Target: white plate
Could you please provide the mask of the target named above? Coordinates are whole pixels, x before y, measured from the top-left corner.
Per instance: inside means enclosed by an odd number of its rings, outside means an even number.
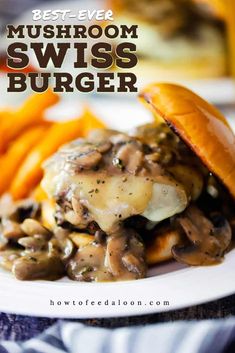
[[[83,283],[73,282],[65,279],[55,282],[38,281],[34,282],[22,282],[15,280],[11,274],[0,270],[0,311],[28,315],[65,318],[115,317],[145,314],[177,309],[202,303],[220,298],[235,293],[234,269],[235,265],[235,249],[226,255],[225,262],[219,265],[207,267],[186,267],[172,261],[152,268],[149,272],[149,278],[136,281],[109,283]],[[116,100],[96,99],[91,101],[95,109],[104,119],[107,123],[115,128],[127,129],[150,120],[150,115],[141,105],[133,101],[125,100],[120,103]],[[66,100],[58,107],[50,110],[50,117],[76,116],[80,108],[75,101]],[[70,306],[62,303],[70,301]],[[168,301],[170,305],[164,305],[164,301]],[[142,305],[138,305],[138,301],[142,301]],[[50,305],[50,299],[55,304]],[[153,305],[149,302],[159,302]],[[83,305],[79,305],[79,301],[83,302]],[[74,300],[77,305],[72,305]],[[113,300],[117,305],[112,305]],[[106,305],[108,299],[110,305]],[[121,300],[120,306],[118,300]]]

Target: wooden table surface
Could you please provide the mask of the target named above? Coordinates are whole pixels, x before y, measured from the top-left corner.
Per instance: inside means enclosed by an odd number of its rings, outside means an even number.
[[[88,325],[111,328],[156,323],[160,323],[169,321],[186,320],[195,320],[218,318],[222,318],[230,316],[235,316],[235,295],[233,295],[228,297],[201,305],[196,306],[175,311],[171,311],[157,314],[131,317],[103,319],[74,320]],[[57,321],[57,319],[41,318],[22,316],[10,314],[0,313],[0,340],[25,340],[40,334],[45,329]]]

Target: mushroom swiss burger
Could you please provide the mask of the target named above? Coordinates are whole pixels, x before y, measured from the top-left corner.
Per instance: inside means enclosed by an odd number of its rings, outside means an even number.
[[[140,99],[154,111],[155,122],[138,128],[130,134],[106,129],[95,130],[86,138],[76,140],[64,146],[45,163],[42,185],[50,200],[55,226],[68,230],[74,234],[83,234],[75,253],[66,260],[66,272],[71,279],[82,281],[103,281],[145,278],[147,266],[172,258],[189,265],[209,265],[221,262],[231,243],[234,220],[235,176],[235,135],[223,116],[217,109],[189,90],[180,86],[162,83],[150,85],[140,93]]]

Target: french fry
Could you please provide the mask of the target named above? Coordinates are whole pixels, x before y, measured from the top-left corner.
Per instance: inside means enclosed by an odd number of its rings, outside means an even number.
[[[93,112],[88,108],[90,107],[85,106],[83,116],[84,124],[83,131],[83,135],[86,136],[88,135],[91,130],[102,128],[105,128],[106,126],[100,119],[95,116]]]
[[[6,191],[10,185],[13,178],[18,169],[25,158],[27,154],[38,142],[43,135],[46,130],[47,125],[39,125],[39,126],[32,128],[28,130],[24,133],[13,142],[5,154],[0,157],[0,171],[1,169],[0,178],[0,195]]]
[[[6,119],[7,119],[12,115],[12,111],[10,110],[3,110],[5,111],[0,111],[0,124]]]
[[[43,171],[41,166],[43,161],[55,152],[62,145],[74,139],[83,135],[83,126],[84,122],[83,119],[77,119],[66,122],[60,123],[55,123],[47,132],[43,138],[32,150],[26,158],[15,176],[10,188],[10,192],[14,199],[19,199],[27,196],[32,190],[40,181],[43,175]]]
[[[35,94],[29,97],[19,109],[12,113],[4,119],[0,119],[0,153],[4,152],[7,148],[10,142],[20,135],[26,129],[39,123],[43,121],[43,114],[45,110],[54,104],[58,102],[59,96],[49,89],[45,93],[39,94]]]

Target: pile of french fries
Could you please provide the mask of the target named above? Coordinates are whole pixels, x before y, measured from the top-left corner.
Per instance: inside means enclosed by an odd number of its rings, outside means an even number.
[[[34,94],[27,99],[19,109],[10,111],[0,111],[0,196],[9,192],[13,199],[17,200],[27,197],[33,193],[40,193],[40,189],[39,184],[43,175],[42,164],[45,160],[58,150],[60,146],[74,139],[85,136],[93,129],[105,127],[104,123],[94,116],[92,112],[86,107],[78,118],[64,122],[54,122],[46,120],[45,115],[46,109],[59,102],[59,96],[51,90],[48,90],[41,94]]]

